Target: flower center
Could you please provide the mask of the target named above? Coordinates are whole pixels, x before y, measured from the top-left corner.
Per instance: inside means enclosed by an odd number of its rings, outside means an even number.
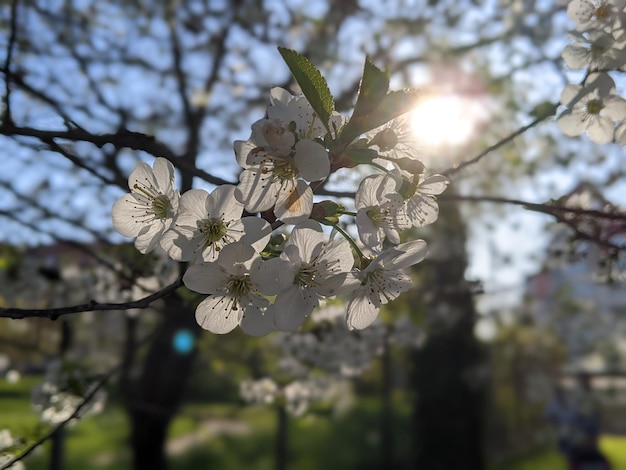
[[[604,106],[602,100],[597,99],[593,99],[586,103],[586,109],[587,113],[594,115],[598,115],[600,113]]]
[[[202,225],[199,228],[200,233],[202,233],[205,237],[206,243],[205,241],[206,246],[207,246],[221,239],[226,235],[227,231],[227,225],[219,218],[211,218],[203,221]]]
[[[162,219],[162,220],[167,218],[169,213],[170,202],[167,196],[163,195],[160,195],[153,199],[152,204],[152,209],[157,219]]]
[[[376,227],[380,227],[383,222],[388,214],[388,211],[383,209],[379,206],[374,206],[367,210],[366,213]]]
[[[273,172],[276,177],[285,180],[290,180],[296,177],[297,173],[292,166],[289,161],[274,161],[274,167]]]
[[[303,264],[297,274],[294,280],[294,284],[296,284],[302,287],[311,287],[317,285],[316,279],[317,275],[317,270],[315,266]]]
[[[597,20],[605,20],[611,17],[611,7],[607,4],[606,3],[601,5],[596,8],[594,13]]]
[[[232,310],[237,310],[241,299],[244,297],[249,296],[247,295],[255,289],[250,278],[248,274],[240,277],[231,276],[228,280],[226,284],[227,289],[229,293],[233,299],[233,305]]]

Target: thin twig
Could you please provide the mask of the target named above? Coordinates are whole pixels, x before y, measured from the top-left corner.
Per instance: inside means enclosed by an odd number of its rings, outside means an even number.
[[[502,139],[495,144],[488,147],[477,155],[469,160],[463,162],[449,169],[440,173],[449,177],[457,173],[466,167],[474,164],[480,161],[485,156],[510,142],[520,135],[539,124],[546,119],[554,115],[558,105],[554,105],[546,112],[538,117],[530,123],[520,128]]]

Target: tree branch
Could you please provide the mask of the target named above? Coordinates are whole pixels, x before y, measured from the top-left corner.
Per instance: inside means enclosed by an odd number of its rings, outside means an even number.
[[[151,303],[170,294],[182,286],[182,278],[178,278],[175,282],[156,292],[141,299],[135,301],[119,303],[101,303],[93,300],[88,303],[65,307],[45,309],[0,308],[0,317],[15,319],[34,318],[48,318],[51,320],[55,320],[64,315],[75,313],[93,311],[126,310],[136,308],[142,309],[149,307]]]

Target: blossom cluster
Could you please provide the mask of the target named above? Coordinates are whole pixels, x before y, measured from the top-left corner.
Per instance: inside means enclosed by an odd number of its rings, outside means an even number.
[[[234,143],[236,159],[242,170],[237,185],[224,184],[209,192],[202,189],[192,189],[182,194],[176,189],[174,165],[164,158],[156,158],[153,168],[143,162],[138,163],[129,180],[130,193],[122,196],[112,208],[113,225],[122,235],[136,238],[135,246],[143,254],[160,247],[173,260],[190,263],[182,279],[187,289],[208,295],[196,308],[196,318],[200,326],[215,333],[228,333],[238,326],[247,333],[260,336],[275,330],[295,331],[324,299],[340,295],[348,300],[346,323],[350,329],[362,329],[374,322],[381,307],[411,287],[411,278],[404,270],[423,260],[426,254],[426,243],[422,240],[401,241],[401,233],[407,229],[433,223],[438,215],[436,196],[445,190],[449,180],[440,175],[426,176],[424,165],[417,159],[406,132],[406,122],[399,117],[357,137],[338,153],[335,144],[340,131],[350,120],[333,111],[327,122],[322,121],[304,95],[295,96],[280,88],[273,88],[266,116],[253,124],[250,139]],[[354,211],[347,211],[342,204],[329,200],[316,202],[314,195],[339,168],[352,168],[365,162],[349,159],[355,153],[366,155],[369,171],[362,179],[354,197]],[[353,239],[344,227],[355,223],[358,236]]]
[[[2,467],[15,459],[11,451],[19,445],[19,440],[13,437],[8,429],[2,429],[0,432],[0,467]],[[25,468],[24,464],[20,460],[7,467],[7,470],[24,470]]]
[[[328,377],[320,376],[312,376],[305,379],[292,381],[281,387],[269,377],[265,377],[258,380],[246,379],[240,383],[240,395],[245,402],[254,405],[269,405],[281,400],[284,404],[286,411],[290,414],[297,417],[304,415],[312,404],[318,402],[329,402],[336,406],[344,405],[343,401],[350,398],[349,384],[345,381],[338,381]]]
[[[562,54],[563,61],[570,69],[587,71],[583,84],[567,84],[562,93],[559,102],[567,107],[557,120],[557,125],[567,136],[577,136],[586,132],[592,141],[600,144],[615,142],[622,146],[626,145],[626,101],[616,93],[616,85],[609,72],[626,70],[626,33],[624,29],[626,18],[626,0],[572,0],[568,5],[567,11],[568,17],[576,23],[575,30],[569,34],[573,42],[566,46]]]
[[[107,397],[106,392],[99,390],[89,402],[85,403],[84,396],[91,393],[95,385],[87,382],[78,369],[70,368],[57,359],[48,365],[44,382],[34,387],[31,391],[31,401],[33,409],[40,414],[41,422],[52,425],[57,425],[73,418],[77,420],[82,417],[97,414],[103,411]]]

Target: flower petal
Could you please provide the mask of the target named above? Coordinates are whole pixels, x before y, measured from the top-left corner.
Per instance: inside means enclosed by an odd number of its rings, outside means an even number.
[[[233,310],[232,305],[233,299],[229,296],[216,295],[208,297],[200,303],[196,309],[195,315],[197,323],[203,328],[217,334],[224,334],[233,330],[239,323],[242,309]]]

